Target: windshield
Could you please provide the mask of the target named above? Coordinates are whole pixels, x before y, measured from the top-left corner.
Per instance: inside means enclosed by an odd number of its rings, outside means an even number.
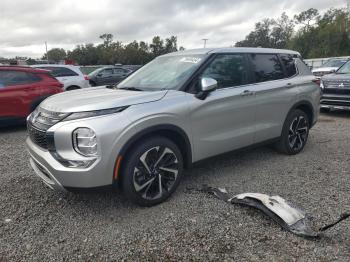
[[[341,67],[336,71],[336,74],[349,74],[350,72],[350,61],[347,62]]]
[[[338,68],[342,66],[346,61],[347,63],[347,60],[345,59],[339,60],[341,59],[333,59],[329,60],[320,67],[338,67]]]
[[[155,59],[131,75],[119,84],[118,83],[118,88],[125,88],[123,89],[131,88],[149,91],[153,90],[174,89],[178,88],[185,82],[204,60],[205,55],[189,55],[180,55],[159,57]]]

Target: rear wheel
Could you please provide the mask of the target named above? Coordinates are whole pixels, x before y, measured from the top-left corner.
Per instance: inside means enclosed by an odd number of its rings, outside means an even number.
[[[122,184],[125,195],[133,202],[142,206],[150,206],[155,205],[164,201],[175,191],[180,182],[183,170],[183,158],[178,148],[171,140],[161,137],[152,137],[152,138],[145,140],[140,143],[129,152],[125,162],[122,174]]]
[[[276,144],[276,148],[281,152],[285,154],[292,155],[296,154],[302,151],[307,141],[309,132],[309,125],[310,127],[308,116],[302,110],[296,109],[289,114],[284,124],[280,141]]]

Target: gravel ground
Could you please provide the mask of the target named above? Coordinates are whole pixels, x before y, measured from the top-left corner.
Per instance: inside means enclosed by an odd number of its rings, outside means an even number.
[[[276,153],[268,147],[260,148],[244,152],[227,154],[204,162],[187,171],[184,180],[171,199],[165,203],[151,208],[141,208],[128,203],[119,192],[71,193],[63,195],[50,190],[35,176],[28,164],[28,155],[25,150],[24,141],[26,134],[24,128],[14,128],[0,131],[0,261],[60,261],[153,260],[210,260],[263,261],[350,261],[350,220],[326,232],[324,237],[316,241],[303,239],[283,230],[260,212],[246,207],[233,206],[199,192],[187,189],[205,184],[212,186],[225,187],[230,193],[257,192],[279,195],[314,215],[315,224],[319,226],[337,217],[340,213],[350,210],[350,131],[350,113],[334,112],[320,117],[318,124],[311,130],[309,141],[303,153],[296,156],[285,156]]]

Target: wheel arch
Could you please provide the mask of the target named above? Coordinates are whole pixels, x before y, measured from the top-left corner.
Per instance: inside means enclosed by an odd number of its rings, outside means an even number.
[[[72,85],[68,86],[65,90],[67,91],[81,89],[81,87],[77,85]]]
[[[307,115],[309,119],[310,126],[311,128],[314,122],[315,113],[312,105],[311,102],[310,102],[306,100],[302,100],[304,101],[300,101],[293,105],[293,106],[288,113],[287,116],[294,110],[298,109],[303,111]]]
[[[123,146],[118,155],[116,163],[115,172],[119,173],[119,174],[114,174],[114,179],[120,180],[120,171],[123,167],[123,161],[126,157],[127,153],[142,140],[154,136],[161,136],[167,138],[173,142],[178,146],[180,151],[182,154],[184,162],[184,166],[187,168],[191,166],[192,162],[192,149],[190,141],[185,131],[181,128],[175,125],[169,124],[163,124],[161,125],[157,125],[149,127],[137,133],[128,140]],[[121,156],[122,159],[120,165],[118,164],[118,160]]]

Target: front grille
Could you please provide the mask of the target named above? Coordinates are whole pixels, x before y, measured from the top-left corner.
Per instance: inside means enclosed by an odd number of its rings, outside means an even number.
[[[28,133],[31,140],[34,143],[40,147],[44,149],[46,149],[48,148],[48,144],[46,136],[46,132],[38,129],[34,127],[29,123],[28,122],[27,127]]]
[[[70,113],[64,113],[49,111],[40,107],[38,107],[29,117],[27,123],[27,127],[29,136],[32,141],[39,146],[45,149],[52,150],[54,149],[54,142],[53,136],[51,132],[47,132],[48,129],[56,124],[66,117]]]
[[[350,80],[324,80],[324,84],[325,88],[339,88],[344,89],[342,88],[349,89],[350,89]]]
[[[323,81],[324,87],[324,93],[327,94],[350,95],[350,80],[344,79],[342,80],[325,80]]]

